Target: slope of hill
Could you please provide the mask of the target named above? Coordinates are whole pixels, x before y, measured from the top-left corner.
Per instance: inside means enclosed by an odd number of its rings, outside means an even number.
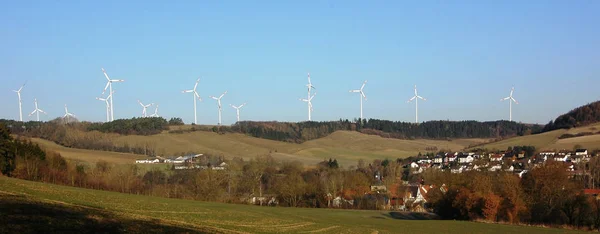
[[[503,150],[513,146],[522,145],[530,145],[534,146],[539,150],[558,150],[565,149],[570,150],[577,146],[588,149],[589,150],[600,149],[600,134],[593,135],[579,136],[561,139],[559,138],[563,135],[568,134],[575,135],[579,133],[600,131],[600,123],[590,125],[576,128],[566,129],[559,129],[538,134],[518,137],[511,138],[504,140],[492,143],[477,146],[477,148],[482,148]]]
[[[74,148],[70,148],[62,146],[50,141],[38,138],[29,138],[32,142],[37,143],[40,147],[58,152],[64,157],[73,160],[83,162],[91,163],[95,163],[100,160],[101,160],[116,164],[124,164],[131,163],[135,162],[135,159],[145,157],[139,155],[124,153],[90,150],[80,149]]]
[[[360,158],[369,161],[376,159],[394,159],[400,157],[414,156],[420,152],[425,153],[428,149],[442,149],[459,150],[473,143],[485,142],[483,139],[462,139],[449,141],[445,140],[404,140],[387,138],[350,131],[338,131],[326,137],[298,144],[262,139],[236,133],[219,134],[211,132],[198,131],[184,134],[163,133],[150,136],[141,136],[133,135],[117,137],[114,141],[116,145],[139,145],[146,144],[156,148],[156,152],[161,155],[173,155],[188,152],[199,152],[232,157],[253,158],[260,155],[270,154],[278,159],[287,160],[298,160],[306,164],[315,164],[325,159],[335,158],[344,166],[355,165]]]
[[[599,122],[600,122],[600,100],[592,103],[576,108],[572,110],[567,113],[560,116],[546,125],[543,130],[545,132],[554,130],[559,129],[567,129],[571,128],[584,126]]]
[[[382,211],[366,211],[298,208],[265,207],[203,202],[134,195],[62,186],[21,180],[0,176],[0,221],[0,231],[9,233],[38,232],[57,232],[74,231],[86,233],[95,231],[110,232],[168,232],[215,233],[308,233],[454,233],[464,232],[475,233],[579,233],[571,230],[478,223],[472,222],[428,220],[405,220],[395,219],[393,213]],[[402,215],[408,217],[418,217],[409,215]]]

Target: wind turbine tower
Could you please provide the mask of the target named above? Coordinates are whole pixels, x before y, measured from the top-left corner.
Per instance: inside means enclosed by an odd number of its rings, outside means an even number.
[[[363,90],[367,82],[367,80],[365,80],[362,85],[360,89],[355,90],[351,90],[348,92],[355,93],[359,93],[360,95],[360,118],[362,121],[363,117],[363,98],[366,102],[367,99],[365,94]]]
[[[239,106],[235,106],[231,104],[229,105],[233,108],[236,109],[237,117],[237,122],[241,121],[240,120],[240,109],[247,104],[245,103]]]
[[[139,104],[143,107],[142,116],[143,117],[147,117],[147,108],[155,104],[153,103],[151,103],[147,105],[145,105],[139,100],[137,100]]]
[[[184,93],[193,93],[194,111],[194,124],[197,124],[197,122],[196,99],[197,99],[200,101],[202,101],[201,97],[199,95],[196,90],[197,87],[199,82],[200,78],[198,78],[195,84],[193,89],[189,90],[185,90],[181,92]]]
[[[221,94],[218,98],[213,96],[211,96],[209,97],[217,101],[218,105],[218,125],[220,126],[222,124],[221,117],[222,107],[221,100],[223,96],[228,92],[226,90],[225,92]]]
[[[37,100],[38,99],[34,98],[35,109],[29,114],[29,116],[33,115],[35,112],[37,116],[37,120],[38,122],[40,121],[39,114],[40,112],[47,115],[48,114],[44,111],[38,108],[38,105]]]
[[[24,87],[26,84],[27,83],[23,84],[18,90],[12,90],[17,93],[18,97],[19,113],[19,121],[23,122],[22,113],[22,107],[21,92]]]
[[[103,67],[102,70],[107,80],[107,83],[102,93],[103,94],[105,93],[107,88],[111,88],[110,89],[109,93],[111,94],[110,97],[110,121],[114,121],[114,108],[113,104],[112,87],[112,83],[117,82],[123,82],[126,80],[114,79],[110,79]]]
[[[426,101],[426,99],[418,95],[417,88],[415,84],[414,88],[414,92],[415,96],[414,96],[406,102],[410,102],[414,100],[415,100],[415,109],[416,107],[415,116],[415,123],[419,124],[418,119],[418,99],[423,99],[421,100]]]
[[[68,112],[68,109],[66,103],[65,106],[65,115],[63,117],[64,120],[66,117],[66,123],[69,123],[70,121],[70,117],[77,117],[73,114]]]
[[[511,91],[509,96],[501,99],[500,101],[503,101],[508,100],[509,102],[509,121],[512,121],[512,102],[516,103],[514,104],[518,104],[518,103],[513,97],[514,87],[512,87]]]
[[[110,122],[110,104],[109,100],[111,99],[112,95],[114,92],[114,90],[113,90],[110,95],[109,94],[106,98],[102,98],[96,97],[97,100],[104,101],[106,104],[106,122]]]
[[[312,85],[310,75],[310,73],[309,72],[307,76],[308,78],[308,83],[306,86],[308,91],[307,94],[307,98],[305,99],[299,99],[302,101],[307,102],[308,108],[308,121],[312,121],[311,114],[313,110],[312,101],[312,97],[313,99],[316,94],[316,91],[311,97],[311,93],[312,89],[316,89],[316,87]]]

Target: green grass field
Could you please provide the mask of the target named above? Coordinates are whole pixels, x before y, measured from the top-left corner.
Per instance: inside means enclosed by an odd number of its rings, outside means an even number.
[[[113,233],[117,232],[222,233],[397,233],[573,233],[576,231],[544,228],[479,223],[462,221],[419,220],[401,220],[385,211],[368,211],[321,209],[267,207],[203,202],[135,195],[85,189],[33,182],[10,178],[0,176],[0,232],[5,233],[44,232],[102,232]]]

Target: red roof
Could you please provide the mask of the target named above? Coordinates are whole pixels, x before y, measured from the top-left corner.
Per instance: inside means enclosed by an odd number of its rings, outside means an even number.
[[[600,194],[600,189],[584,189],[584,194],[591,195],[596,195]]]

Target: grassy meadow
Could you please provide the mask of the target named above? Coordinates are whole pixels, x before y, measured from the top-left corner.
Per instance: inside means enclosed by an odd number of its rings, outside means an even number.
[[[480,223],[461,221],[420,220],[405,220],[398,217],[418,218],[426,216],[417,214],[401,215],[384,211],[368,211],[325,209],[267,207],[204,202],[125,194],[63,186],[22,180],[0,176],[0,232],[5,233],[44,232],[56,232],[75,231],[84,233],[97,231],[112,233],[118,232],[223,233],[445,233],[577,233],[570,230]]]

